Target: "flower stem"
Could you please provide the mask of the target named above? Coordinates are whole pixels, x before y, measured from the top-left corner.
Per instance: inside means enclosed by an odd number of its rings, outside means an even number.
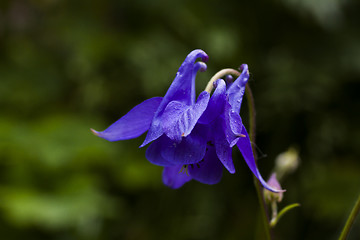
[[[249,134],[250,140],[252,143],[253,152],[256,164],[257,162],[257,156],[255,146],[255,142],[256,134],[255,136],[256,124],[256,118],[255,105],[253,95],[251,90],[248,84],[246,84],[245,93],[248,105],[249,113]],[[258,179],[254,176],[254,184],[257,192],[263,223],[265,230],[266,240],[271,240],[272,239],[272,235],[271,230],[269,224],[269,218],[267,208],[263,194],[263,188]]]
[[[249,135],[250,139],[253,144],[253,152],[255,159],[255,160],[257,164],[257,159],[256,152],[254,148],[255,144],[255,138],[256,122],[256,118],[255,105],[253,95],[248,83],[247,83],[245,87],[245,93],[248,105],[249,115]]]
[[[355,221],[356,218],[360,211],[360,194],[350,214],[349,218],[348,218],[344,227],[339,238],[339,240],[343,240],[347,239],[348,236],[352,226]]]
[[[222,77],[226,75],[233,75],[239,77],[241,73],[238,71],[234,69],[228,68],[224,69],[223,69],[218,72],[211,78],[206,87],[205,90],[206,91],[210,93],[214,87],[213,85],[215,81]]]
[[[277,218],[278,214],[277,203],[276,201],[272,201],[271,204],[272,217],[270,222],[271,222]]]

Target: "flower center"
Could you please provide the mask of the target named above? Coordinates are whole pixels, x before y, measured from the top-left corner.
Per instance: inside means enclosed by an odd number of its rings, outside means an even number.
[[[197,163],[191,164],[187,164],[183,165],[179,172],[180,173],[187,173],[185,174],[189,176],[188,169],[191,168],[191,169],[195,168],[195,165],[198,169],[199,168],[201,167],[200,163],[201,163],[205,160],[203,159],[201,160]]]

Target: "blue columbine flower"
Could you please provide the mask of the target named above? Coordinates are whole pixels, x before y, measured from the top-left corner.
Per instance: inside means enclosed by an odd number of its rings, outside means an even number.
[[[264,187],[272,191],[278,191],[268,186],[259,173],[253,156],[249,137],[239,115],[241,104],[249,74],[246,64],[242,65],[243,70],[241,75],[234,82],[227,85],[221,79],[216,82],[216,88],[211,98],[209,92],[203,91],[195,102],[195,78],[198,71],[206,71],[207,54],[201,50],[194,50],[187,57],[179,69],[173,82],[164,97],[157,97],[151,98],[136,106],[125,115],[102,132],[92,130],[96,135],[110,141],[126,140],[137,137],[148,131],[146,138],[141,147],[151,143],[146,152],[146,157],[151,163],[165,167],[163,173],[163,183],[172,188],[178,188],[191,179],[208,184],[215,184],[221,180],[223,166],[231,173],[235,172],[231,155],[232,147],[237,145],[250,169],[260,181]],[[201,58],[203,62],[195,62],[197,58]]]

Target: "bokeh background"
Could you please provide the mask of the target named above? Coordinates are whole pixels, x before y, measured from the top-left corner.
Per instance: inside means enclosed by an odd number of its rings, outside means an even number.
[[[282,180],[281,184],[287,191],[279,208],[297,202],[302,206],[289,212],[275,228],[276,239],[337,239],[347,217],[360,191],[360,96],[360,2],[355,0],[335,0],[175,1],[31,0],[1,0],[0,5],[0,225],[1,239],[88,239],[262,239],[258,205],[251,174],[238,152],[234,150],[234,159],[237,171],[235,176],[225,172],[221,182],[213,187],[192,181],[179,190],[167,189],[161,182],[161,168],[150,164],[145,158],[145,149],[138,148],[145,136],[127,141],[110,143],[91,134],[89,127],[102,130],[137,104],[150,97],[164,95],[182,61],[191,50],[201,48],[209,54],[208,71],[197,75],[198,94],[213,74],[224,67],[236,68],[243,63],[249,64],[251,75],[250,84],[253,90],[257,109],[257,141],[260,169],[265,179],[270,175],[277,155],[292,147],[298,150],[301,161],[296,171]],[[349,239],[360,239],[360,221],[356,221]],[[247,119],[247,107],[242,107],[243,118]]]

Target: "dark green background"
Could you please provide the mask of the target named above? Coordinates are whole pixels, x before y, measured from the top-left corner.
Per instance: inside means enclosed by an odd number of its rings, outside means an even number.
[[[137,104],[150,97],[164,95],[182,61],[191,50],[201,48],[209,54],[208,71],[197,75],[198,94],[213,74],[224,67],[236,68],[243,63],[249,64],[251,75],[250,84],[253,90],[257,109],[257,145],[266,156],[259,160],[259,167],[265,179],[270,175],[276,156],[294,145],[300,152],[301,164],[295,173],[286,177],[281,184],[287,190],[280,208],[297,201],[302,205],[286,215],[275,229],[276,239],[336,239],[360,190],[360,96],[360,6],[358,1],[325,0],[221,1],[145,1],[135,0],[127,1],[5,0],[0,3],[0,227],[1,239],[186,239],[262,239],[258,205],[251,174],[237,150],[233,154],[237,173],[232,175],[224,171],[222,182],[213,186],[203,185],[194,181],[177,190],[167,189],[161,182],[161,168],[150,164],[144,157],[145,149],[137,149],[145,137],[127,141],[110,143],[91,134],[90,127],[101,131]],[[358,220],[349,239],[360,239],[360,226]],[[247,107],[242,107],[242,117],[247,119]]]

